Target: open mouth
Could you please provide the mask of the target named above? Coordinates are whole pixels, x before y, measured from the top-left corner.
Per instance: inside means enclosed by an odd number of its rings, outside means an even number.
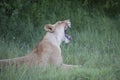
[[[72,39],[70,35],[67,34],[68,27],[69,29],[71,27],[71,23],[70,20],[65,20],[66,25],[65,28],[65,38],[69,41]]]
[[[67,24],[67,28],[65,30],[65,37],[70,41],[72,39],[70,35],[67,34],[67,31],[69,27]]]

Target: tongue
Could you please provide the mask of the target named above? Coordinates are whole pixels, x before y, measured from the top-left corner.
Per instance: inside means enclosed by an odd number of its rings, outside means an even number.
[[[66,34],[65,33],[65,37],[69,40],[73,39],[72,38],[70,35]]]

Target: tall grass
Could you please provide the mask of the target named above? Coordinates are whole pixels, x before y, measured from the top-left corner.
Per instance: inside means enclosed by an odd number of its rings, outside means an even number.
[[[34,23],[30,15],[24,20],[22,19],[18,16],[14,15],[9,18],[4,18],[1,22],[1,29],[7,28],[5,33],[1,32],[2,36],[0,38],[0,59],[18,57],[18,56],[22,56],[30,52],[35,45],[41,40],[45,33],[44,29],[43,28],[46,23],[54,23],[59,20],[70,19],[72,24],[72,28],[67,32],[72,35],[73,40],[68,44],[67,45],[63,43],[61,46],[62,50],[62,54],[64,63],[82,65],[82,66],[72,70],[64,71],[60,69],[57,69],[53,67],[48,67],[47,70],[43,70],[39,68],[32,68],[20,67],[22,68],[16,70],[14,67],[9,66],[9,67],[5,69],[0,71],[0,80],[119,80],[120,70],[120,39],[120,32],[119,28],[120,24],[120,19],[118,15],[118,20],[114,19],[111,19],[100,13],[100,11],[95,10],[91,10],[94,12],[84,10],[84,9],[79,6],[79,4],[76,8],[75,5],[71,5],[70,3],[65,1],[66,4],[62,4],[62,1],[60,1],[60,5],[57,1],[55,6],[51,4],[45,0],[41,5],[40,11],[42,12],[42,13],[38,19],[39,19],[39,25],[36,29],[34,26]],[[40,9],[35,9],[38,10]]]

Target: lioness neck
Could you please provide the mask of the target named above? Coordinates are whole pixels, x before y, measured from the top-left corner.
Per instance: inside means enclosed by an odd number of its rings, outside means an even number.
[[[48,32],[47,32],[43,39],[50,41],[51,43],[55,45],[60,46],[60,45],[62,41],[60,38],[56,37],[56,35],[52,33]]]

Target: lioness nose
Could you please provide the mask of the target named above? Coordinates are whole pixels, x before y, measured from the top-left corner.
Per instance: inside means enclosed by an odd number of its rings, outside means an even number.
[[[69,27],[71,27],[71,23],[69,19],[67,20],[65,20],[65,21]]]

